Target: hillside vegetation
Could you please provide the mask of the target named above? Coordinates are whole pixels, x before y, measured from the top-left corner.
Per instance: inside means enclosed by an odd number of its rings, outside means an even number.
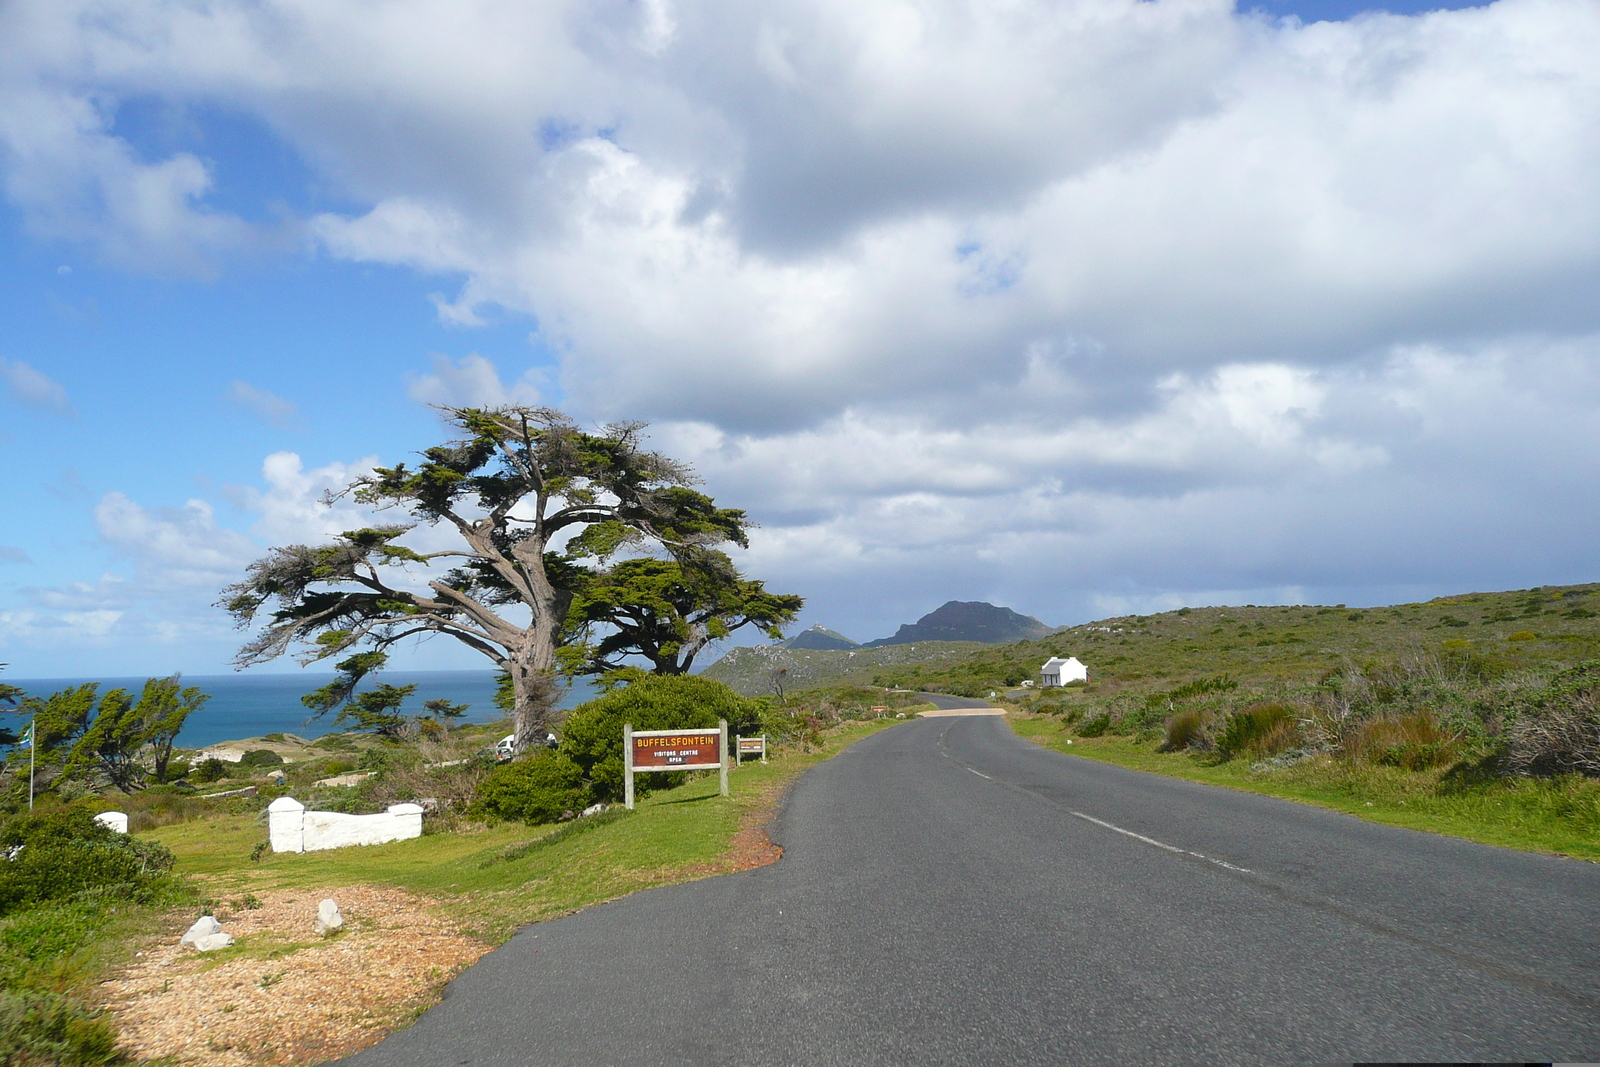
[[[789,649],[774,645],[734,648],[705,670],[702,675],[722,682],[745,696],[772,696],[841,685],[883,685],[877,679],[887,671],[903,668],[924,668],[937,673],[964,662],[986,647],[976,642],[923,642],[846,651]]]

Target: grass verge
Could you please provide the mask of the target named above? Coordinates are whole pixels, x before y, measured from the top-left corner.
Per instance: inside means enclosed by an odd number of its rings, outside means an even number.
[[[1154,743],[1121,736],[1084,737],[1071,734],[1059,717],[1011,715],[1007,718],[1017,735],[1063,753],[1133,769],[1315,805],[1379,823],[1457,837],[1493,845],[1600,862],[1600,782],[1575,776],[1547,779],[1477,777],[1464,771],[1441,768],[1419,771],[1318,757],[1287,766],[1253,769],[1247,760],[1216,762],[1214,757],[1156,752]]]
[[[633,813],[605,817],[579,831],[581,824],[539,827],[511,824],[424,836],[410,841],[305,854],[265,854],[258,863],[250,861],[251,850],[267,836],[262,817],[248,814],[229,815],[159,828],[146,834],[174,851],[178,873],[195,876],[210,895],[219,899],[255,890],[365,884],[392,886],[433,897],[469,934],[497,944],[522,924],[547,919],[632,892],[753,866],[762,860],[763,828],[788,783],[806,769],[894,720],[845,723],[809,751],[789,751],[774,756],[768,764],[747,763],[731,772],[731,797],[720,797],[715,772],[643,799]]]

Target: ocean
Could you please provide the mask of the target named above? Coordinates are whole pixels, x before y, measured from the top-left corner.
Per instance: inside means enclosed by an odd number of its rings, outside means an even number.
[[[299,674],[183,676],[183,686],[197,686],[211,697],[204,707],[190,716],[176,742],[180,748],[197,748],[276,732],[291,733],[310,740],[335,731],[336,710],[313,720],[299,698],[334,679],[332,674]],[[406,714],[421,714],[423,701],[442,698],[470,706],[461,721],[469,723],[493,722],[505,716],[494,704],[495,676],[494,670],[469,671],[383,671],[375,680],[396,685],[417,684],[417,690],[401,709]],[[24,679],[0,678],[32,695],[44,697],[68,687],[93,681],[101,683],[100,693],[123,687],[136,695],[146,681],[145,677]],[[580,679],[568,690],[559,705],[564,708],[575,706],[595,695],[592,683]]]

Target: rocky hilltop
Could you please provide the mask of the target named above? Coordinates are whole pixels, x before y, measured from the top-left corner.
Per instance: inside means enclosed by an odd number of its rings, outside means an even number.
[[[950,601],[912,624],[902,624],[894,636],[866,643],[863,649],[931,641],[965,641],[992,644],[1007,644],[1025,640],[1036,640],[1052,632],[1052,628],[1036,618],[984,602],[968,602]]]
[[[859,643],[846,637],[838,632],[817,624],[781,643],[781,647],[788,649],[829,651],[849,650],[861,647]]]

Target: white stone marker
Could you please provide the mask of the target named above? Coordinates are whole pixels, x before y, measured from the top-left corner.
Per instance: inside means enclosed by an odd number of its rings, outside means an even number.
[[[318,910],[318,918],[315,925],[316,932],[319,936],[326,937],[342,929],[344,920],[335,900],[330,898],[320,902]]]

